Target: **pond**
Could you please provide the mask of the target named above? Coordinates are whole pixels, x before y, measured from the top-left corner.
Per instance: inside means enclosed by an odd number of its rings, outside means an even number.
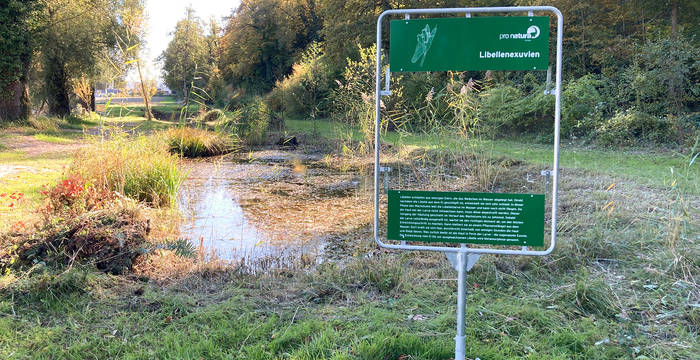
[[[315,158],[301,157],[288,153],[274,153],[262,151],[251,155],[246,159],[219,158],[215,160],[186,161],[185,167],[189,172],[187,180],[182,184],[179,199],[179,207],[182,214],[181,237],[189,240],[208,260],[213,258],[229,262],[242,262],[250,266],[260,262],[279,264],[301,261],[315,262],[323,252],[326,241],[333,232],[340,228],[337,223],[354,214],[339,216],[338,209],[346,208],[357,209],[354,199],[335,199],[323,191],[325,182],[339,180],[317,169],[307,169],[303,162],[315,161]],[[342,175],[339,181],[354,186],[355,182],[345,179],[348,175]]]
[[[238,197],[231,185],[231,181],[227,174],[231,172],[230,165],[224,163],[196,162],[188,165],[190,172],[187,179],[183,184],[180,191],[179,204],[183,217],[181,228],[181,234],[209,256],[214,256],[223,260],[246,259],[253,259],[271,254],[273,250],[271,246],[267,244],[265,235],[251,223],[247,219],[238,201]]]

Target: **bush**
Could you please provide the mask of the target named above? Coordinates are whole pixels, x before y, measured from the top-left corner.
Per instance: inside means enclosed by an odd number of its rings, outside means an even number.
[[[508,85],[495,86],[482,93],[482,101],[480,114],[484,123],[492,129],[497,129],[503,126],[514,123],[519,116],[513,110],[514,105],[522,98],[522,93],[516,87]]]
[[[677,139],[680,144],[691,148],[698,139],[700,139],[700,112],[694,112],[692,113],[686,114],[673,119],[674,126],[677,133]]]
[[[600,90],[605,86],[605,81],[593,75],[587,75],[567,83],[562,93],[561,128],[561,134],[565,137],[590,135],[600,122],[603,115],[603,110],[606,104]]]
[[[239,144],[235,135],[223,135],[219,133],[205,130],[187,127],[182,127],[165,131],[164,135],[171,153],[191,158],[198,157],[214,156],[224,154],[236,150]]]
[[[264,143],[265,136],[271,121],[271,112],[262,98],[258,97],[242,108],[242,119],[238,126],[237,132],[246,144],[251,145],[259,145]]]
[[[554,98],[549,95],[545,95],[542,88],[537,88],[530,94],[526,96],[520,89],[510,85],[497,85],[482,93],[482,101],[480,114],[484,124],[493,131],[499,129],[512,132],[525,133],[539,131],[546,129],[552,129],[554,108]]]
[[[633,145],[642,142],[648,142],[663,143],[669,141],[671,137],[671,123],[665,118],[659,118],[630,108],[629,110],[616,113],[613,117],[602,123],[595,131],[594,140],[599,144],[605,146],[628,145]]]
[[[678,36],[678,38],[662,38],[654,41],[650,41],[636,48],[633,64],[623,71],[621,93],[639,110],[657,116],[673,113],[679,115],[687,106],[692,108],[700,98],[700,86],[699,82],[700,68],[700,48],[691,41]]]
[[[74,262],[94,265],[100,270],[114,274],[121,274],[131,269],[137,257],[143,253],[150,230],[149,220],[143,217],[138,207],[114,207],[95,211],[87,212],[75,217],[57,219],[47,223],[45,227],[31,234],[23,234],[23,239],[18,242],[16,248],[6,253],[0,251],[0,270],[28,268],[37,263],[62,266],[70,265]]]
[[[293,65],[292,74],[277,82],[272,96],[273,104],[279,106],[281,110],[290,115],[311,115],[315,117],[321,116],[327,112],[327,107],[323,99],[327,98],[330,87],[330,73],[320,44],[312,43],[306,49],[299,62]]]
[[[552,132],[554,127],[554,110],[555,96],[544,94],[544,86],[536,89],[529,95],[521,99],[513,110],[520,115],[513,125],[516,130],[520,132]]]
[[[167,144],[158,137],[146,137],[128,138],[122,135],[115,135],[110,141],[97,142],[76,152],[67,174],[69,178],[75,176],[79,177],[99,191],[115,191],[133,199],[146,202],[154,206],[170,206],[175,204],[177,194],[180,186],[185,177],[178,165],[178,160],[176,156],[169,153]]]
[[[46,198],[46,204],[43,210],[45,216],[60,216],[71,217],[76,216],[88,211],[101,208],[110,200],[114,197],[112,192],[104,188],[97,188],[94,184],[86,182],[81,176],[74,174],[60,181],[60,182],[50,189],[43,190],[42,193]]]

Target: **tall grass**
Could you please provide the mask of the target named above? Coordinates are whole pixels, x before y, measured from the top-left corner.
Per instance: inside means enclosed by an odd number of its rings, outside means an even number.
[[[186,176],[178,166],[178,161],[176,156],[169,153],[168,148],[161,139],[156,136],[129,138],[123,135],[116,135],[111,139],[104,142],[98,142],[82,149],[76,153],[68,171],[69,175],[77,175],[97,188],[118,192],[128,197],[145,202],[157,207],[172,206],[175,202],[179,188]]]

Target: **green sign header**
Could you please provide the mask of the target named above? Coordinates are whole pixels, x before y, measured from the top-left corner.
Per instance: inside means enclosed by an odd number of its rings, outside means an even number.
[[[390,69],[394,72],[442,71],[495,70],[546,70],[549,63],[549,17],[485,17],[468,18],[440,18],[405,20],[393,20],[390,24]]]
[[[544,246],[544,224],[545,200],[543,194],[516,194],[420,191],[390,190],[388,194],[388,225],[387,238],[391,240],[409,241],[461,243],[528,246]]]

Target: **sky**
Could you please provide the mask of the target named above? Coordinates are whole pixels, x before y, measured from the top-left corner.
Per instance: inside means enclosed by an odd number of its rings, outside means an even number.
[[[144,60],[148,60],[145,71],[149,77],[156,77],[160,79],[160,69],[154,60],[166,49],[168,44],[172,37],[170,34],[174,29],[177,22],[185,17],[185,10],[187,6],[191,5],[199,18],[207,22],[212,16],[221,22],[222,17],[231,15],[233,9],[240,4],[240,0],[201,0],[197,1],[189,0],[146,0],[146,6],[148,21],[147,43],[142,54]],[[132,83],[134,74],[129,74],[128,81]]]

